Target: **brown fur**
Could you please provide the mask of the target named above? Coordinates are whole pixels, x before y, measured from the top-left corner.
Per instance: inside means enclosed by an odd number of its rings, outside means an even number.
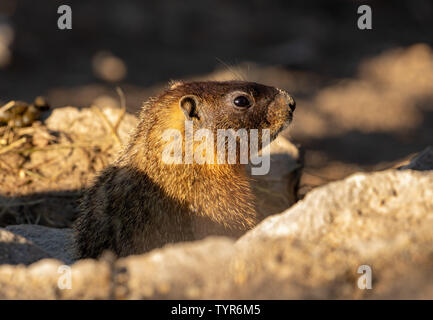
[[[161,139],[164,129],[175,128],[185,134],[184,120],[187,116],[179,105],[184,96],[193,96],[197,104],[193,110],[197,116],[194,120],[194,131],[200,128],[207,128],[216,133],[216,129],[258,129],[269,128],[273,139],[291,121],[294,100],[282,90],[254,83],[232,81],[228,82],[206,82],[176,83],[158,96],[149,100],[142,109],[138,126],[128,145],[114,164],[105,169],[86,192],[82,201],[82,213],[75,223],[77,254],[79,258],[97,257],[105,250],[110,250],[120,256],[141,253],[174,242],[199,239],[209,235],[227,235],[237,237],[258,223],[254,198],[244,166],[240,164],[165,164],[160,157],[165,144]],[[245,111],[236,109],[231,103],[238,92],[246,93],[255,103]]]

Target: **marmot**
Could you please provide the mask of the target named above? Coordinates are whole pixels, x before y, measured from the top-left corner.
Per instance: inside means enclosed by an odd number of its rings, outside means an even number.
[[[101,172],[93,184],[84,194],[81,204],[81,214],[74,223],[77,258],[97,258],[105,250],[109,250],[120,256],[142,253],[169,243],[199,239],[211,235],[225,235],[237,237],[257,224],[258,219],[255,207],[255,201],[244,165],[239,163],[229,164],[168,164],[162,161],[163,150],[167,143],[162,138],[165,129],[177,129],[185,136],[185,119],[192,122],[194,130],[205,128],[215,133],[217,129],[259,129],[269,129],[271,141],[291,122],[295,105],[294,99],[287,93],[279,89],[251,82],[237,81],[217,82],[213,81],[174,83],[158,96],[146,102],[141,111],[138,125],[128,144],[114,163]],[[185,145],[181,152],[185,156]]]

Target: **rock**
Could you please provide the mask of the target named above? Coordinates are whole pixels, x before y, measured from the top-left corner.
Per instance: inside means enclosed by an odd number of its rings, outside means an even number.
[[[53,299],[57,298],[58,287],[57,286],[57,274],[58,268],[61,264],[59,261],[50,259],[45,259],[35,263],[28,267],[21,265],[16,266],[6,265],[0,265],[0,299]]]
[[[72,229],[59,229],[36,225],[23,224],[21,225],[12,225],[5,228],[7,230],[26,239],[42,250],[50,255],[50,257],[60,260],[67,264],[71,264],[73,262],[72,251],[72,239],[73,233]]]
[[[57,260],[49,259],[44,259],[28,267],[4,265],[0,267],[0,299],[112,299],[111,268],[109,263],[102,261],[83,260],[78,262],[70,269]],[[70,287],[66,278],[70,273]]]
[[[290,236],[302,241],[316,239],[324,235],[328,235],[338,232],[338,237],[337,241],[352,242],[352,246],[363,247],[359,245],[364,240],[373,240],[374,238],[395,237],[395,232],[415,222],[433,218],[433,174],[391,170],[372,174],[355,174],[341,181],[334,182],[314,190],[292,208],[280,214],[268,218],[240,239],[239,243],[252,240]]]
[[[257,199],[256,208],[261,219],[284,210],[293,205],[298,199],[298,189],[303,167],[303,154],[301,150],[281,134],[270,145],[270,169],[268,173],[264,175],[252,175],[251,180],[254,193]],[[251,167],[249,167],[246,172],[251,173]]]
[[[264,272],[250,271],[251,275],[269,275],[269,268],[276,268],[277,272],[283,272],[284,266],[289,267],[287,281],[300,287],[308,287],[296,293],[295,297],[349,298],[363,297],[412,298],[432,298],[433,282],[430,275],[433,255],[433,235],[431,231],[433,227],[433,173],[391,170],[372,174],[356,174],[344,180],[328,184],[312,191],[304,199],[282,214],[270,217],[237,241],[236,246],[249,256],[258,256],[265,262],[260,265]],[[371,266],[373,273],[375,290],[368,292],[361,291],[356,286],[358,267],[365,264]],[[278,289],[284,295],[286,284]],[[286,297],[293,297],[293,290],[289,290]],[[268,280],[266,285],[272,286],[272,280]],[[404,286],[412,289],[401,291]]]
[[[51,130],[56,131],[66,132],[70,135],[83,136],[88,136],[89,140],[102,140],[106,138],[107,134],[110,134],[110,130],[107,129],[107,125],[101,117],[91,108],[80,109],[73,107],[54,108],[44,124]],[[100,109],[112,126],[113,126],[118,122],[120,118],[122,119],[119,124],[117,132],[120,140],[124,143],[128,142],[128,139],[131,132],[137,124],[137,118],[133,115],[127,113],[122,116],[122,110],[118,108],[105,107]]]
[[[229,274],[230,264],[235,251],[232,240],[224,237],[211,237],[200,241],[170,245],[141,256],[133,256],[121,259],[116,263],[117,275],[116,298],[127,299],[160,298],[201,299],[205,297],[223,298],[231,286],[231,280]]]
[[[59,290],[59,298],[66,299],[111,299],[115,298],[114,293],[116,286],[114,275],[113,261],[108,260],[108,261],[103,260],[97,261],[89,259],[81,260],[74,264],[71,270],[71,289],[67,289]],[[55,279],[58,283],[59,274],[55,274]]]
[[[51,255],[44,251],[35,245],[27,239],[2,228],[0,228],[0,264],[25,264],[27,265],[42,259],[51,257],[49,256]]]

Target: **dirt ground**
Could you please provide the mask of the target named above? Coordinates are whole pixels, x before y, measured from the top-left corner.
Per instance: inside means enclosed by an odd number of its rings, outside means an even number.
[[[145,2],[133,1],[122,3],[108,0],[102,8],[95,0],[79,5],[73,5],[73,30],[61,31],[56,28],[58,2],[49,0],[43,7],[12,0],[5,0],[0,3],[0,41],[6,41],[7,30],[13,30],[9,40],[10,58],[0,68],[0,105],[11,100],[31,101],[36,95],[45,95],[54,109],[43,114],[44,121],[22,130],[0,127],[0,226],[19,223],[36,223],[58,227],[68,227],[77,212],[76,200],[82,186],[86,185],[94,174],[112,160],[119,144],[104,120],[91,106],[113,106],[119,108],[119,114],[112,116],[112,125],[121,117],[121,101],[115,89],[118,85],[124,91],[127,113],[136,114],[144,100],[156,93],[171,79],[244,79],[277,86],[293,94],[298,104],[289,138],[305,150],[305,165],[300,192],[302,196],[316,186],[345,177],[355,172],[380,170],[395,166],[433,143],[433,5],[428,1],[368,1],[373,9],[373,30],[361,31],[356,28],[358,1],[330,1],[325,4],[307,4],[302,1],[251,2],[218,2],[190,1],[184,6],[174,1]],[[72,105],[92,113],[95,137],[78,129],[75,136],[65,135],[61,127],[62,120],[55,116],[55,108]],[[2,149],[21,139],[22,143],[12,152]],[[74,145],[67,148],[55,147],[64,144]],[[120,134],[126,140],[127,132]]]

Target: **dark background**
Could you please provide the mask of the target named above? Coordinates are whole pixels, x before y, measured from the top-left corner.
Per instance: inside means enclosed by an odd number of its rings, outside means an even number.
[[[122,60],[127,68],[127,75],[118,84],[129,84],[146,87],[173,79],[208,73],[222,66],[221,60],[230,66],[246,61],[254,62],[260,65],[278,65],[290,70],[301,70],[308,71],[327,77],[352,77],[360,61],[369,56],[375,55],[389,48],[421,42],[432,44],[433,20],[433,2],[426,0],[403,1],[283,1],[247,0],[243,1],[177,0],[139,1],[60,1],[0,0],[0,22],[10,25],[14,31],[11,62],[0,70],[0,99],[32,99],[35,95],[48,94],[52,88],[73,88],[93,84],[114,87],[96,76],[92,69],[92,60],[99,51],[108,51]],[[357,7],[362,4],[370,4],[373,10],[373,31],[362,31],[357,29]],[[57,7],[62,4],[69,4],[72,9],[73,30],[58,30],[57,25]],[[76,101],[84,106],[91,102],[75,97],[70,105]],[[54,104],[69,104],[59,98]]]

